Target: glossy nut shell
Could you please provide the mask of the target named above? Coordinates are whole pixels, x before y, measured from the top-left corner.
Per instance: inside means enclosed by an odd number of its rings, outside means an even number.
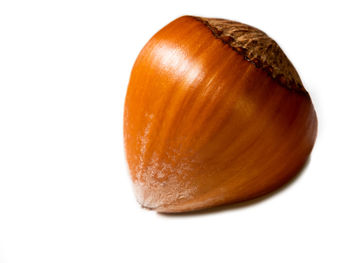
[[[140,53],[133,67],[125,101],[124,124],[124,136],[127,161],[137,200],[142,206],[162,212],[169,213],[192,211],[230,203],[245,201],[265,194],[281,186],[297,174],[306,161],[314,145],[317,129],[317,118],[310,98],[293,66],[276,43],[260,30],[243,24],[226,20],[184,16],[170,23],[153,36]]]

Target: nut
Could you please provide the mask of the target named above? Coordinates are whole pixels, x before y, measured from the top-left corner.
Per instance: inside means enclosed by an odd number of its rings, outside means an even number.
[[[237,22],[221,19],[213,19],[189,16],[185,16],[177,19],[166,26],[153,36],[140,53],[133,67],[125,101],[124,122],[124,135],[126,155],[130,173],[138,202],[143,206],[164,213],[174,213],[198,210],[220,205],[239,202],[255,198],[272,191],[284,184],[297,174],[306,161],[313,147],[317,131],[317,117],[309,95],[305,89],[296,70],[276,42],[256,28]]]

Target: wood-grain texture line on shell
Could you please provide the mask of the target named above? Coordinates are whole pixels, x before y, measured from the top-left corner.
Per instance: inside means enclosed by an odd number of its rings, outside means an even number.
[[[208,27],[216,38],[231,46],[234,50],[243,55],[245,59],[253,63],[258,68],[260,68],[267,72],[271,77],[275,79],[284,87],[297,92],[308,94],[304,88],[301,80],[297,72],[292,64],[277,43],[261,30],[239,22],[223,19],[196,17],[192,17],[201,22]]]

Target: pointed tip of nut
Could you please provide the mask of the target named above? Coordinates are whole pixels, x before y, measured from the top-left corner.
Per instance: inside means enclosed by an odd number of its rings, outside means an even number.
[[[264,32],[256,28],[242,23],[224,19],[197,17],[193,17],[208,27],[216,38],[221,40],[243,56],[247,60],[254,64],[258,68],[260,68],[268,73],[273,78],[279,82],[283,86],[291,90],[299,92],[307,93],[296,70],[290,61],[276,42],[272,39]]]

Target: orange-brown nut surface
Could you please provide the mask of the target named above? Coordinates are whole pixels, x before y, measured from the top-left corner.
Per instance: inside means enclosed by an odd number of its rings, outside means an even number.
[[[317,130],[317,118],[309,95],[305,89],[294,67],[276,43],[260,30],[240,23],[226,20],[184,16],[175,20],[156,33],[141,51],[133,67],[125,100],[124,119],[124,139],[127,162],[138,202],[144,207],[154,209],[159,212],[171,213],[192,211],[230,203],[245,201],[265,194],[279,187],[296,175],[308,158],[315,141]]]

